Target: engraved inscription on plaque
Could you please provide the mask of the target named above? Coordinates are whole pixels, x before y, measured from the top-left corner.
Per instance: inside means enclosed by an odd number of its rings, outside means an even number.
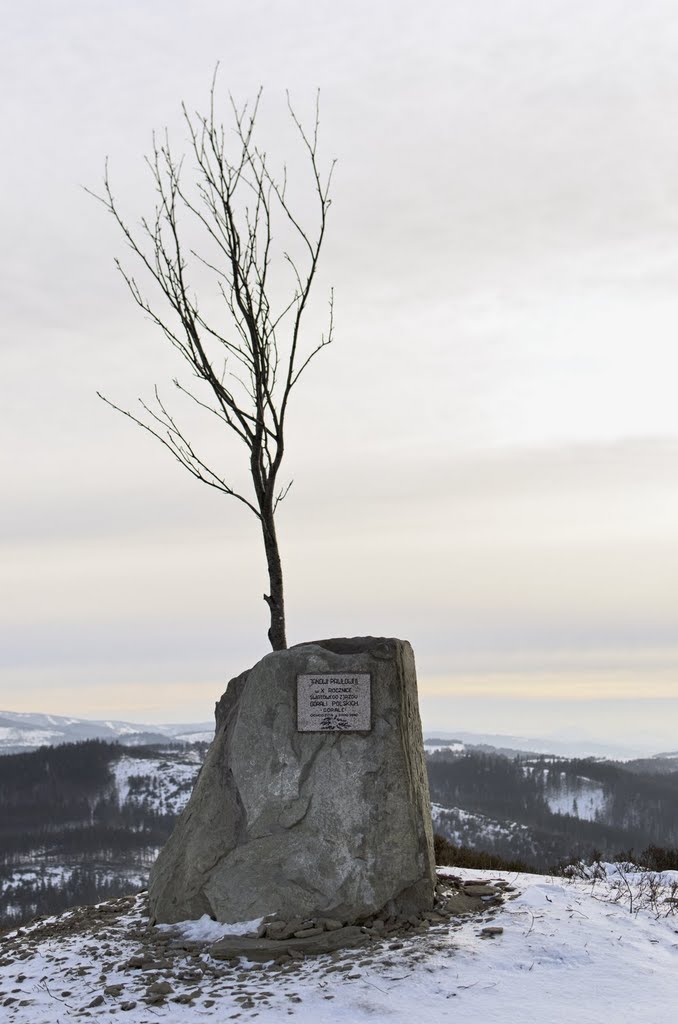
[[[369,673],[316,673],[297,675],[297,731],[323,732],[344,731],[369,731],[371,727],[371,678]]]

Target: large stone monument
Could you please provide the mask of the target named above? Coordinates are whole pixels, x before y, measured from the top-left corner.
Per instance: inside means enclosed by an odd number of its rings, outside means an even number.
[[[350,923],[383,911],[398,917],[431,909],[434,893],[434,866],[430,807],[417,696],[414,655],[407,641],[371,637],[317,641],[267,655],[250,670],[232,680],[216,708],[216,733],[190,800],[153,869],[150,882],[151,916],[161,923],[197,918],[206,913],[220,921],[232,923],[274,914],[284,920],[323,917]]]

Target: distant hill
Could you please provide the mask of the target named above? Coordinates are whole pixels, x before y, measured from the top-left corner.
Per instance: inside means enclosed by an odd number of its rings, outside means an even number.
[[[425,742],[434,742],[438,744],[449,742],[460,742],[470,749],[483,749],[503,753],[509,757],[519,753],[542,754],[573,758],[594,757],[612,760],[623,760],[645,758],[652,755],[652,751],[641,745],[635,746],[623,743],[605,742],[590,738],[570,739],[555,737],[539,737],[510,734],[476,733],[465,731],[456,731],[452,733],[438,731],[424,733]],[[663,757],[673,756],[664,753]]]
[[[594,758],[576,759],[524,754],[514,757],[478,749],[459,750],[439,748],[428,755],[427,764],[435,830],[454,843],[521,860],[542,869],[568,858],[588,857],[595,848],[608,860],[632,848],[638,853],[651,846],[678,848],[678,766],[663,759],[648,759],[642,762],[614,762]]]
[[[128,746],[93,738],[77,743],[48,746],[29,752],[0,756],[0,926],[38,914],[56,912],[80,903],[92,903],[145,886],[150,867],[189,798],[208,744],[149,746]]]
[[[214,733],[214,722],[201,723],[148,725],[114,720],[93,720],[37,713],[23,713],[0,711],[0,754],[11,754],[25,752],[44,746],[52,746],[92,739],[101,739],[111,742],[120,741],[130,746],[164,743],[169,739],[179,742],[210,742]]]
[[[188,799],[208,744],[175,744],[174,739],[192,734],[179,732],[155,746],[138,745],[138,733],[131,732],[135,746],[98,739],[42,747],[37,750],[0,757],[0,926],[41,913],[52,913],[80,903],[91,903],[144,886],[150,867]],[[434,830],[453,843],[522,861],[543,870],[566,859],[589,856],[595,848],[608,860],[632,847],[639,853],[651,845],[678,848],[678,770],[671,759],[619,763],[591,759],[569,759],[546,755],[505,755],[438,735],[427,739],[427,760]],[[115,728],[129,723],[103,723]]]
[[[160,744],[170,738],[180,742],[210,742],[214,733],[214,722],[167,724],[146,724],[115,720],[96,720],[47,714],[0,711],[0,754],[28,751],[46,745],[50,746],[89,739],[102,739],[113,742],[117,740],[128,745]],[[501,753],[510,757],[520,753],[543,754],[577,758],[596,757],[614,760],[628,760],[641,761],[653,756],[668,760],[674,758],[678,761],[678,753],[655,755],[647,749],[623,744],[605,743],[590,739],[562,739],[550,737],[534,737],[505,734],[487,734],[462,731],[451,733],[437,731],[424,733],[426,748],[441,747],[456,743],[467,749]]]

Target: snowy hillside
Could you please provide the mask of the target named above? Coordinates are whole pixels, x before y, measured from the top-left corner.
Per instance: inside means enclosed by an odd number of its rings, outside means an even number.
[[[128,745],[152,744],[170,739],[180,742],[210,742],[214,733],[214,723],[152,725],[110,720],[91,720],[54,715],[0,711],[0,754],[20,753],[41,747],[90,739],[117,740]]]
[[[573,784],[564,771],[559,782],[546,788],[545,798],[550,810],[555,814],[570,815],[584,820],[593,821],[604,819],[607,804],[609,798],[601,784],[582,776],[578,777]]]
[[[133,804],[139,806],[146,806],[159,813],[177,815],[183,810],[190,797],[202,760],[197,749],[178,756],[147,757],[143,759],[123,756],[113,766],[118,805]]]
[[[487,850],[493,850],[497,845],[497,839],[516,847],[519,838],[523,843],[530,838],[529,827],[510,821],[498,821],[485,815],[471,812],[458,807],[446,808],[433,802],[431,807],[434,832],[441,834],[454,844],[474,848],[480,846]]]
[[[634,875],[619,876],[610,865],[605,878],[583,883],[536,875],[503,875],[519,890],[497,910],[450,919],[394,940],[378,940],[365,947],[279,964],[225,963],[210,956],[210,945],[221,929],[208,919],[160,935],[154,947],[146,930],[144,897],[77,911],[25,929],[20,936],[7,935],[0,947],[0,998],[8,1024],[55,1024],[80,1016],[105,1024],[121,1011],[129,1024],[145,1024],[156,1017],[179,1023],[238,1019],[239,1023],[275,1024],[288,1018],[299,1024],[339,1024],[455,1022],[466,1024],[572,1024],[666,1024],[674,1019],[678,997],[678,943],[675,895],[676,872],[657,877],[651,897],[632,906],[619,893],[636,892],[641,881]],[[457,875],[492,880],[502,874],[453,869]],[[495,935],[482,931],[491,924]]]
[[[634,745],[622,743],[612,743],[602,742],[595,736],[566,739],[556,736],[533,736],[490,733],[486,734],[469,732],[461,730],[453,734],[439,731],[428,735],[444,741],[454,741],[462,743],[467,749],[490,750],[506,753],[510,756],[517,753],[539,753],[568,758],[592,757],[616,760],[626,760],[641,757],[653,756],[654,752],[645,744]]]
[[[189,798],[203,759],[204,745],[181,749],[134,747],[87,743],[52,747],[47,753],[38,751],[0,759],[0,820],[3,826],[0,844],[0,926],[83,902],[92,902],[145,885],[150,867]]]
[[[95,720],[47,714],[0,711],[0,754],[20,752],[38,747],[95,738],[113,741],[117,739],[127,744],[149,744],[172,738],[185,742],[210,742],[214,731],[214,722],[178,724],[145,724],[114,720]],[[471,733],[462,731],[453,735],[441,732],[423,734],[428,752],[436,750],[492,750],[512,756],[519,752],[536,752],[567,757],[598,757],[624,759],[653,756],[678,759],[678,754],[653,755],[650,750],[619,745],[601,744],[595,739],[565,741],[547,737]]]

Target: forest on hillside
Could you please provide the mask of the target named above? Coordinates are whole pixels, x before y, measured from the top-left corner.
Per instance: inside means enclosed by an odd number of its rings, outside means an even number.
[[[0,757],[0,927],[39,914],[57,912],[74,905],[96,901],[142,887],[158,851],[169,836],[177,816],[158,808],[146,766],[157,762],[158,747],[132,748],[99,740],[91,740]],[[148,798],[121,800],[112,768],[123,757],[133,756],[139,772],[126,780],[128,793],[148,793]]]
[[[151,866],[189,796],[208,745],[204,744],[131,747],[99,740],[91,740],[0,757],[0,929],[39,914],[59,912],[73,905],[93,902],[144,887]],[[596,852],[610,860],[619,852],[643,851],[650,846],[678,848],[678,772],[652,772],[615,762],[520,755],[508,756],[482,751],[456,749],[429,754],[427,761],[435,831],[457,845],[523,862],[541,870]]]
[[[590,856],[593,851],[609,858],[622,851],[640,851],[652,845],[678,847],[678,772],[649,774],[627,769],[623,763],[586,759],[522,756],[512,758],[488,753],[439,751],[427,759],[431,801],[445,809],[435,820],[439,831],[448,838],[509,857],[519,858],[543,870],[565,860]],[[588,814],[583,809],[588,799]]]

